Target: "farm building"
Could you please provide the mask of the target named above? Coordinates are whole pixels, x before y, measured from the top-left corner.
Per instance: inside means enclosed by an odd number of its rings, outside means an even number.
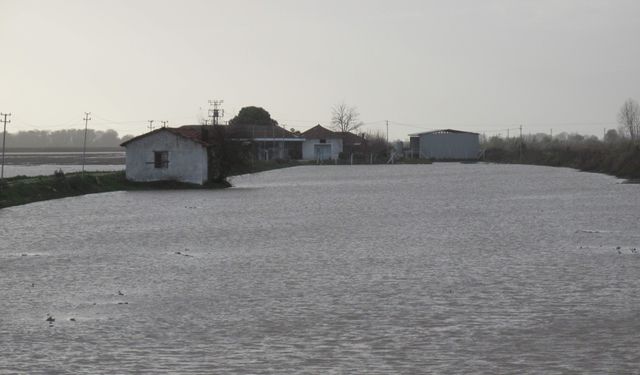
[[[126,148],[126,178],[131,181],[147,182],[151,181],[170,180],[198,184],[202,184],[216,177],[217,170],[214,161],[216,141],[215,133],[217,129],[212,126],[203,126],[195,125],[176,128],[165,127],[140,135],[125,142],[120,145]]]
[[[470,132],[448,129],[412,134],[410,136],[410,150],[413,157],[441,160],[469,160],[478,159],[480,151],[479,134]]]
[[[259,160],[286,159],[300,159],[302,155],[302,144],[304,139],[278,126],[272,125],[214,125],[186,125],[176,128],[162,128],[146,133],[122,143],[126,150],[126,178],[132,181],[148,181],[171,180],[198,184],[217,179],[220,173],[220,147],[225,142],[235,144],[246,155]]]
[[[346,155],[360,154],[363,155],[367,152],[369,152],[369,147],[368,143],[363,134],[359,135],[349,132],[338,132],[342,139],[343,153]]]
[[[320,125],[317,125],[301,134],[304,139],[305,139],[302,148],[302,159],[307,160],[324,160],[337,159],[339,155],[343,150],[343,142],[341,134],[325,128]]]
[[[307,160],[334,160],[339,158],[342,153],[344,158],[348,158],[352,155],[364,155],[367,151],[367,142],[363,136],[354,134],[349,132],[336,132],[325,128],[319,124],[301,134],[304,139],[302,154],[302,159]]]
[[[227,137],[233,141],[241,142],[251,147],[254,158],[258,160],[291,159],[297,160],[302,158],[302,145],[304,138],[300,137],[293,133],[279,126],[271,124],[254,125],[237,124],[225,126]]]

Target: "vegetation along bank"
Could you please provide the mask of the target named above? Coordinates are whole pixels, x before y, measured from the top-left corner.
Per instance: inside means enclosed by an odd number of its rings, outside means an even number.
[[[523,142],[518,138],[507,139],[497,138],[490,139],[484,146],[484,160],[489,162],[504,163],[515,163],[574,168],[583,171],[604,173],[636,182],[640,180],[640,144],[630,140],[620,139],[608,142],[576,135],[572,138],[561,139],[548,137],[530,137]]]
[[[191,189],[222,188],[228,186],[223,183],[218,183],[201,186],[172,181],[150,182],[132,182],[126,180],[124,171],[116,172],[93,172],[65,174],[57,171],[54,175],[31,177],[19,176],[3,180],[0,187],[0,208],[25,204],[33,202],[67,197],[88,194],[124,190],[178,189]]]
[[[46,200],[96,193],[116,191],[194,189],[220,189],[230,187],[230,183],[226,179],[216,182],[210,182],[204,185],[200,185],[171,181],[133,182],[126,179],[124,171],[106,172],[65,173],[58,171],[52,175],[31,177],[21,176],[6,178],[0,182],[0,208],[8,207]],[[264,171],[294,166],[302,164],[294,161],[288,162],[281,161],[273,162],[258,161],[250,164],[235,165],[231,172],[230,176]]]

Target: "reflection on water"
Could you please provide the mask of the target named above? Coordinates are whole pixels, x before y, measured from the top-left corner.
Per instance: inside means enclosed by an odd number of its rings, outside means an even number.
[[[563,169],[523,166],[436,164],[412,166],[361,166],[299,167],[233,178],[234,188],[222,191],[117,192],[42,202],[0,210],[0,372],[143,373],[451,373],[633,373],[639,366],[640,255],[632,250],[640,248],[640,196],[637,185],[619,184],[615,178]],[[57,319],[46,323],[47,313]]]

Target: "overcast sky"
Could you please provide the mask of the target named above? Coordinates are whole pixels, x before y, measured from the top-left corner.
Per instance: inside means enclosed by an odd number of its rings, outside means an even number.
[[[601,135],[604,127],[616,127],[616,113],[626,98],[640,99],[640,0],[433,1],[419,0],[372,1],[324,0],[134,1],[56,1],[0,0],[0,112],[14,113],[8,131],[81,127],[83,112],[92,111],[91,128],[116,130],[121,134],[142,134],[150,120],[168,120],[170,126],[196,123],[211,99],[223,99],[227,120],[245,105],[264,106],[278,122],[302,131],[318,123],[329,126],[332,107],[343,101],[358,108],[366,130],[385,129],[384,120],[389,120],[390,139],[405,138],[407,134],[438,128],[451,128],[495,134],[496,130],[523,125],[525,133],[565,131]]]

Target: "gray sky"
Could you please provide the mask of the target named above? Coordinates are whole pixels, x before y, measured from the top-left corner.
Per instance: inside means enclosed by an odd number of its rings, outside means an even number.
[[[493,135],[495,130],[523,125],[525,133],[565,131],[601,135],[604,127],[616,127],[616,113],[626,98],[640,99],[640,0],[496,1],[411,1],[283,0],[183,1],[0,0],[0,112],[13,112],[9,131],[81,127],[84,110],[93,112],[90,128],[113,128],[121,134],[142,134],[150,120],[168,120],[170,126],[197,122],[201,113],[205,115],[209,99],[223,99],[228,120],[243,106],[254,105],[266,108],[279,123],[302,130],[319,123],[329,125],[331,107],[342,101],[357,107],[368,130],[384,129],[384,120],[390,120],[390,139],[405,138],[407,134],[437,128],[455,128]]]

